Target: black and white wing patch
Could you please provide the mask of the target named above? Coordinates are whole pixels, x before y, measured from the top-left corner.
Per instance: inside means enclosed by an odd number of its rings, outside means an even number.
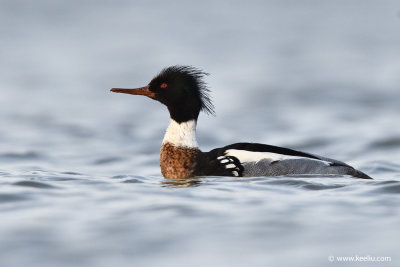
[[[226,174],[230,176],[241,177],[243,173],[243,171],[244,169],[239,160],[235,157],[225,155],[227,156],[220,156],[216,159],[218,160],[220,165],[224,167],[226,172],[229,172]]]

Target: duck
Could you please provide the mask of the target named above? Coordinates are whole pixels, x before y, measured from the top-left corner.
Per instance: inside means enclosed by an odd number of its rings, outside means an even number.
[[[206,176],[257,177],[264,176],[268,177],[285,176],[308,175],[332,176],[336,177],[347,176],[355,178],[373,179],[364,173],[343,162],[309,153],[272,145],[244,142],[232,144],[206,152],[200,151],[196,137],[196,130],[197,122],[200,112],[215,115],[214,107],[210,95],[210,90],[203,78],[209,74],[193,66],[175,65],[163,69],[145,86],[137,88],[111,88],[110,92],[146,96],[163,104],[167,107],[170,117],[170,122],[163,139],[160,152],[160,162],[161,172],[164,177],[170,179],[181,179]]]

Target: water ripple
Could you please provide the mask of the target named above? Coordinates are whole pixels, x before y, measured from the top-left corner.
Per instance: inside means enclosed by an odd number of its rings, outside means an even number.
[[[287,186],[309,190],[321,190],[334,189],[344,187],[347,185],[337,183],[333,180],[337,178],[332,178],[331,177],[327,178],[313,177],[307,176],[307,179],[311,178],[316,180],[327,179],[332,179],[330,180],[334,182],[327,184],[320,183],[316,181],[311,181],[313,182],[303,180],[301,177],[293,178],[272,178],[267,180],[263,182],[261,182],[262,184],[273,185],[278,185]],[[339,176],[337,177],[342,178],[343,177]]]
[[[377,149],[395,149],[399,147],[400,147],[400,137],[396,136],[392,136],[394,137],[387,137],[375,141],[370,144],[370,149],[376,150]]]
[[[122,182],[124,183],[144,183],[138,179],[133,178],[131,179],[129,179]]]
[[[400,181],[385,181],[376,186],[378,186],[378,188],[374,188],[374,189],[370,191],[375,194],[378,193],[398,194],[400,194]]]
[[[400,165],[392,162],[386,161],[376,161],[366,164],[365,171],[369,173],[375,174],[394,173],[400,173]]]
[[[39,159],[44,157],[45,156],[41,153],[34,151],[28,151],[26,152],[8,152],[0,154],[0,158],[4,160],[26,160]]]
[[[4,193],[0,193],[0,203],[13,202],[17,201],[21,201],[29,199],[27,196],[19,194],[12,194]]]
[[[41,182],[31,181],[20,181],[13,184],[16,186],[19,186],[35,188],[48,189],[50,189],[57,188],[49,184]]]
[[[93,162],[94,165],[100,165],[112,163],[120,161],[124,160],[123,159],[118,157],[106,157],[98,159]]]

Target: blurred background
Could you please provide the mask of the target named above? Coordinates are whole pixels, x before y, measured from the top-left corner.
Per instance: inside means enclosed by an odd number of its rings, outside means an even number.
[[[74,257],[77,263],[96,264],[118,263],[123,265],[134,261],[129,251],[114,250],[104,244],[111,240],[125,248],[133,244],[132,238],[125,240],[125,234],[136,229],[127,218],[115,221],[114,213],[123,211],[111,199],[116,198],[123,207],[130,207],[133,189],[142,208],[131,208],[130,215],[142,230],[143,240],[154,235],[165,237],[165,233],[152,234],[155,226],[165,222],[156,216],[153,223],[148,224],[158,210],[146,205],[160,199],[160,193],[172,207],[182,201],[171,196],[214,196],[218,187],[233,192],[243,192],[235,184],[216,184],[203,191],[163,191],[158,155],[163,135],[170,120],[165,106],[145,98],[109,93],[110,87],[136,87],[146,85],[162,68],[176,64],[196,66],[212,75],[206,77],[216,109],[216,117],[201,115],[198,126],[198,139],[201,149],[206,150],[240,141],[258,142],[294,148],[345,161],[382,181],[400,178],[400,116],[400,2],[357,0],[349,1],[139,1],[22,1],[0,0],[0,172],[3,185],[0,196],[7,218],[0,223],[3,243],[2,261],[11,264],[39,263],[43,258],[68,265]],[[200,238],[205,232],[216,231],[226,217],[213,219],[201,213],[198,218],[212,226],[203,228],[195,223],[198,233],[184,237],[177,235],[139,247],[144,254],[135,254],[138,262],[147,263],[154,245],[165,257],[150,263],[163,263],[188,245],[199,249],[207,242]],[[296,223],[302,225],[306,219],[320,217],[320,213],[302,213],[294,224],[278,227],[293,210],[290,200],[284,212],[275,214],[275,228],[267,230],[288,232]],[[105,225],[94,239],[85,239],[82,251],[76,245],[93,222],[86,218],[100,215]],[[296,251],[306,263],[320,260],[320,266],[327,264],[326,251],[311,252],[306,249]],[[272,210],[260,204],[245,224],[240,220],[226,229],[244,229],[259,219],[260,211]],[[229,250],[214,254],[218,264],[243,262]],[[278,256],[294,241],[287,235],[272,263],[276,266],[291,260]],[[378,225],[385,227],[387,236],[400,236],[390,226],[398,212],[391,211],[393,216]],[[127,189],[124,184],[111,182],[110,177],[139,182],[138,187]],[[265,264],[263,251],[254,249],[253,264]],[[214,243],[229,248],[232,239],[222,240],[231,233],[227,230]],[[246,232],[237,242],[258,240],[250,244],[263,245],[253,234]],[[270,198],[261,201],[257,186],[246,192],[262,203],[270,203]],[[369,247],[368,243],[358,244],[358,236],[346,241],[349,245]],[[239,207],[209,203],[218,211]],[[70,228],[68,239],[52,227]],[[204,202],[191,199],[193,206],[186,207],[190,212]],[[348,218],[356,221],[374,218],[376,214],[368,214],[363,217]],[[115,187],[119,188],[109,199],[102,194]],[[321,244],[323,238],[311,239],[310,246]],[[43,235],[49,228],[54,230],[52,239]],[[194,227],[182,226],[183,233],[191,233]],[[380,252],[391,251],[392,239]],[[175,245],[173,252],[164,250],[169,242]],[[89,215],[76,214],[77,205]],[[189,253],[186,257],[188,263],[198,254]],[[276,198],[286,201],[287,197],[276,192]],[[316,233],[324,233],[328,228],[316,228]],[[227,218],[234,220],[240,215],[232,213]],[[241,209],[248,210],[250,204],[245,201]],[[169,214],[165,217],[173,221],[176,213]],[[50,258],[48,250],[53,247],[57,248]],[[110,209],[100,212],[101,207],[108,204]],[[237,199],[237,195],[228,195],[226,199]],[[39,224],[29,228],[27,221]],[[251,254],[250,248],[242,248],[245,253]],[[46,190],[58,186],[58,192]],[[303,192],[292,192],[300,198]],[[120,230],[116,238],[113,228]],[[342,226],[349,227],[348,220]]]

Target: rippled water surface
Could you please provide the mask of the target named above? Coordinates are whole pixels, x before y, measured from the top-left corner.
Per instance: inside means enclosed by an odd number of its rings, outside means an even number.
[[[0,3],[0,28],[2,45],[0,67],[0,266],[399,266],[398,243],[400,236],[400,62],[400,4],[395,1],[336,1],[332,2],[310,1],[258,1],[148,2],[142,1],[98,2],[6,1]],[[169,119],[166,108],[145,98],[111,94],[110,87],[136,87],[144,85],[163,67],[175,64],[188,64],[200,67],[212,74],[205,79],[211,88],[217,117],[199,116],[198,140],[202,149],[206,150],[240,141],[259,142],[289,147],[345,161],[375,178],[371,180],[326,176],[257,177],[251,178],[203,177],[187,180],[170,180],[162,178],[159,168],[159,147]],[[368,262],[337,262],[341,256],[370,257]],[[389,262],[373,262],[372,257],[391,257]]]

